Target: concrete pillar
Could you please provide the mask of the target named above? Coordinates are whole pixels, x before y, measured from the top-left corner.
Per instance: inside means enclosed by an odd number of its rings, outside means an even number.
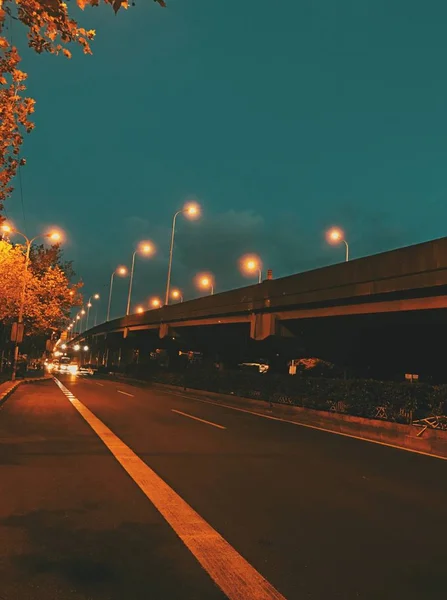
[[[252,314],[250,318],[250,338],[258,341],[263,340],[272,335],[275,335],[276,331],[276,315],[272,313],[259,313],[255,314]]]
[[[162,339],[168,336],[169,334],[169,325],[165,323],[163,323],[160,325],[159,334],[160,339]]]

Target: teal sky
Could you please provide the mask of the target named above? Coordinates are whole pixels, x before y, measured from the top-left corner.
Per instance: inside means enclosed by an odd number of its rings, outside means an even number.
[[[91,58],[76,52],[72,60],[23,52],[24,66],[29,73],[29,94],[36,98],[36,129],[27,139],[24,151],[29,163],[23,171],[25,224],[17,191],[7,205],[8,214],[31,234],[50,223],[58,223],[68,232],[67,254],[86,283],[86,293],[102,291],[117,263],[129,263],[134,245],[140,238],[154,239],[160,248],[156,259],[137,263],[135,302],[163,292],[171,215],[190,196],[202,203],[205,217],[196,223],[179,222],[173,282],[192,294],[191,278],[198,270],[210,270],[216,274],[216,290],[242,285],[247,281],[238,274],[236,262],[241,252],[256,251],[277,277],[343,259],[343,248],[327,247],[323,234],[326,227],[336,223],[345,229],[353,258],[446,235],[447,215],[447,68],[447,4],[444,0],[395,2],[388,0],[239,0],[169,0],[165,10],[150,0],[137,0],[137,6],[115,16],[109,7],[74,12],[84,26],[98,31]],[[124,311],[125,283],[118,283],[113,311],[116,316]]]

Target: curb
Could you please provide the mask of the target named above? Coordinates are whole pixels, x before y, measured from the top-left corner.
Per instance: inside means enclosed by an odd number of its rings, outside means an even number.
[[[47,380],[51,378],[47,376],[36,378],[29,378],[13,382],[11,382],[11,386],[4,391],[0,393],[0,406],[2,406],[6,401],[21,384],[25,384],[37,382]],[[6,383],[8,382],[3,382]]]

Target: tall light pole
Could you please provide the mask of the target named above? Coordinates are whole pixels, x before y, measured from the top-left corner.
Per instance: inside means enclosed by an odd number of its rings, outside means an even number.
[[[82,308],[82,309],[79,314],[80,314],[80,322],[79,333],[82,333],[83,331],[82,325],[82,321],[84,317],[86,314],[86,312],[84,308]]]
[[[127,303],[126,316],[130,315],[130,310],[132,290],[133,281],[135,264],[135,260],[137,253],[139,253],[148,256],[154,254],[154,245],[150,242],[141,242],[138,247],[134,252],[132,256],[131,270],[130,275],[129,287]]]
[[[56,231],[45,234],[40,234],[31,239],[8,224],[4,224],[0,227],[4,233],[20,235],[25,240],[26,246],[25,261],[23,271],[23,279],[20,298],[16,333],[14,343],[14,348],[12,372],[11,380],[14,381],[16,378],[17,366],[19,347],[19,340],[23,335],[23,317],[26,291],[27,275],[30,259],[30,253],[32,245],[38,238],[47,238],[57,242],[61,240],[61,234]]]
[[[255,255],[246,255],[240,259],[240,269],[244,274],[249,275],[256,273],[258,277],[258,283],[260,284],[262,281],[262,263],[259,257]]]
[[[332,227],[327,233],[326,236],[329,243],[333,244],[344,243],[346,251],[345,254],[345,261],[348,262],[349,260],[349,247],[348,243],[345,238],[344,233],[342,230],[336,227]]]
[[[90,309],[92,306],[92,302],[91,304],[92,299],[98,300],[100,297],[101,296],[97,293],[89,297],[89,299],[87,305],[87,309],[86,326],[86,330],[88,330],[89,326],[89,315]]]
[[[168,305],[169,303],[170,289],[170,285],[172,266],[173,250],[174,246],[175,230],[176,220],[178,215],[183,213],[190,218],[197,218],[200,213],[200,207],[194,203],[190,203],[185,205],[185,207],[174,214],[172,226],[169,259],[167,280],[166,289],[165,300],[165,304]]]
[[[173,289],[171,293],[171,297],[176,300],[178,300],[181,302],[183,302],[183,297],[181,291],[178,289]]]
[[[214,277],[208,274],[197,275],[197,282],[199,286],[203,289],[209,289],[210,291],[210,295],[214,294]]]
[[[126,276],[127,274],[127,268],[123,266],[118,266],[112,273],[110,281],[110,287],[108,305],[107,316],[106,321],[109,321],[111,304],[112,295],[113,283],[115,274],[117,274],[121,276]]]
[[[161,308],[162,304],[162,302],[160,298],[156,297],[152,298],[151,298],[149,302],[149,306],[155,309],[160,308]]]

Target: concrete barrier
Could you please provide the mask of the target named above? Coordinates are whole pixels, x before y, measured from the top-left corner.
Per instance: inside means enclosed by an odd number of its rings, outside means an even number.
[[[332,412],[322,411],[295,406],[279,404],[231,395],[205,391],[164,384],[153,384],[153,386],[162,389],[168,389],[192,398],[196,396],[200,399],[207,399],[225,406],[246,410],[270,417],[292,422],[298,425],[321,429],[327,432],[358,438],[366,441],[377,442],[387,445],[430,455],[447,460],[447,432],[435,429],[427,429],[423,431],[418,427],[374,419],[370,419]]]

